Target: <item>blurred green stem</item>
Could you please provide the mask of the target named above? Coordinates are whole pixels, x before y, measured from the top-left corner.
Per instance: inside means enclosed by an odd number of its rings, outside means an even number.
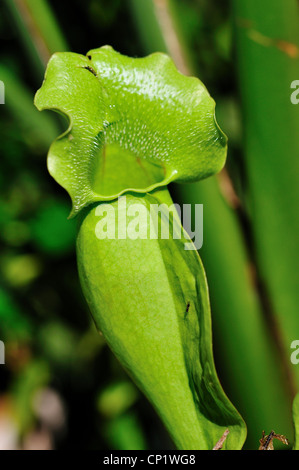
[[[52,53],[57,52],[68,51],[68,46],[61,32],[54,16],[46,0],[5,0],[7,7],[10,11],[13,19],[18,29],[24,45],[27,51],[33,65],[40,76],[43,76],[46,65]]]
[[[34,146],[36,151],[36,146],[41,146],[45,151],[51,142],[56,138],[59,133],[59,128],[56,123],[57,121],[50,115],[46,113],[41,116],[33,105],[33,99],[31,91],[17,78],[16,74],[9,70],[7,67],[0,65],[0,79],[5,83],[5,99],[6,107],[13,116],[20,126],[24,133],[24,138],[29,145]]]
[[[248,179],[248,196],[250,216],[252,221],[254,244],[258,265],[265,288],[264,294],[271,300],[270,311],[270,321],[275,326],[285,360],[285,367],[289,369],[289,374],[293,395],[299,388],[299,368],[290,364],[290,343],[299,336],[299,322],[298,309],[299,299],[298,244],[299,222],[298,212],[299,190],[298,180],[299,168],[299,141],[298,137],[299,125],[299,108],[291,103],[291,82],[299,77],[299,3],[295,0],[276,0],[252,1],[234,0],[233,5],[239,84],[242,98],[245,124],[245,160]]]

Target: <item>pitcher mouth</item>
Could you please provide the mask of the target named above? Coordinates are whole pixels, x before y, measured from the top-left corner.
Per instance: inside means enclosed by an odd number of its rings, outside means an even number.
[[[69,192],[73,206],[71,216],[75,216],[83,208],[96,202],[112,200],[127,192],[147,193],[173,182],[191,182],[203,179],[221,170],[225,162],[227,150],[227,139],[220,129],[215,118],[215,103],[202,83],[197,78],[185,76],[179,73],[171,59],[166,54],[156,53],[144,58],[128,58],[106,46],[89,52],[87,56],[71,53],[56,53],[50,60],[43,85],[36,95],[35,102],[38,109],[52,109],[66,116],[69,123],[67,131],[55,140],[50,149],[48,157],[48,170],[55,180]]]

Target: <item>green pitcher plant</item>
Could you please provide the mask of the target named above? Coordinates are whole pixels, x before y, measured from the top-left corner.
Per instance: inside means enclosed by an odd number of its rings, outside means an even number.
[[[50,59],[43,84],[34,99],[38,110],[51,109],[68,117],[68,129],[51,144],[48,156],[48,168],[51,175],[70,195],[72,202],[71,217],[78,218],[77,254],[80,282],[95,323],[121,364],[154,406],[179,449],[212,449],[225,433],[224,449],[241,449],[246,437],[246,427],[241,417],[226,396],[219,382],[213,361],[210,306],[206,276],[199,256],[183,226],[167,188],[170,182],[191,182],[206,178],[222,169],[227,151],[227,139],[217,124],[215,117],[215,103],[199,79],[182,75],[167,55],[156,53],[144,58],[128,58],[107,46],[91,51],[85,56],[73,53],[56,53]]]

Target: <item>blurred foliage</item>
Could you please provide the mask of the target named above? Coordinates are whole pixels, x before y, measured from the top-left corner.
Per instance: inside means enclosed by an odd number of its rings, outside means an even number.
[[[65,2],[39,0],[26,2],[0,2],[0,39],[2,44],[0,58],[0,78],[6,85],[6,104],[0,108],[1,171],[0,176],[0,237],[2,246],[0,264],[0,337],[6,345],[6,366],[0,368],[0,448],[32,448],[77,448],[93,449],[98,448],[141,449],[153,446],[159,448],[172,446],[165,430],[146,401],[126,376],[97,333],[92,323],[79,287],[74,247],[75,243],[76,221],[67,219],[70,211],[70,203],[64,191],[49,177],[46,167],[46,153],[51,142],[65,127],[66,123],[51,113],[41,114],[33,107],[33,96],[43,77],[46,52],[41,53],[39,41],[45,41],[49,54],[66,48],[83,53],[94,46],[110,43],[117,49],[131,55],[142,55],[142,47],[138,45],[129,9],[119,0],[110,1]],[[36,395],[44,390],[51,391],[62,406],[63,420],[56,416],[57,426],[50,426],[42,417],[47,411],[36,406]],[[21,7],[25,5],[30,10],[32,23],[40,30],[37,36],[28,27],[28,18]],[[37,445],[34,439],[36,431],[41,438]],[[51,440],[41,431],[46,427]],[[50,401],[43,404],[52,410]]]
[[[74,251],[76,220],[66,220],[70,210],[69,196],[47,174],[46,153],[52,140],[66,128],[66,122],[53,113],[38,113],[33,105],[33,96],[43,77],[45,65],[51,53],[65,49],[84,54],[90,49],[109,44],[122,53],[131,56],[142,56],[155,50],[170,50],[154,5],[162,8],[165,2],[149,0],[47,0],[8,0],[0,2],[0,78],[6,85],[6,104],[0,106],[1,171],[0,176],[0,338],[6,344],[6,365],[0,367],[0,448],[119,449],[165,449],[173,446],[155,413],[120,367],[93,326],[79,285]],[[244,28],[236,31],[236,12],[227,0],[169,0],[168,4],[176,35],[183,66],[199,76],[217,102],[217,119],[229,138],[228,177],[174,191],[174,196],[184,202],[205,202],[205,239],[202,253],[210,286],[215,338],[214,345],[219,372],[225,388],[254,431],[249,437],[248,448],[256,448],[264,426],[279,424],[283,429],[274,429],[292,439],[289,414],[291,407],[287,378],[281,372],[281,351],[270,326],[273,302],[280,323],[287,333],[296,336],[296,298],[298,294],[296,270],[296,220],[298,197],[297,181],[296,128],[295,107],[291,109],[293,126],[289,126],[292,138],[285,131],[283,142],[276,146],[277,126],[273,131],[271,116],[277,114],[273,96],[279,97],[279,109],[288,96],[279,94],[281,80],[298,79],[298,58],[292,65],[276,50],[270,58],[265,47],[245,37]],[[259,7],[258,26],[276,38],[291,40],[292,31],[298,29],[298,18],[292,9],[292,28],[275,32],[269,25],[283,2],[275,0],[270,9]],[[246,10],[246,1],[236,0],[239,16],[254,15],[255,0],[251,2],[253,11]],[[248,136],[258,135],[264,131],[262,151]],[[288,164],[281,173],[280,158],[286,159],[281,145],[288,147]],[[276,165],[269,166],[272,142]],[[284,248],[281,252],[280,227],[284,227]],[[258,105],[260,120],[258,130],[254,117]],[[242,97],[240,102],[236,70],[240,78]],[[273,80],[277,67],[284,75]],[[246,158],[242,155],[245,134]],[[295,0],[286,0],[286,4],[295,4]],[[288,346],[286,341],[283,347],[285,355]],[[277,206],[282,208],[277,219]],[[288,304],[293,313],[288,317]],[[284,318],[292,318],[289,325]]]

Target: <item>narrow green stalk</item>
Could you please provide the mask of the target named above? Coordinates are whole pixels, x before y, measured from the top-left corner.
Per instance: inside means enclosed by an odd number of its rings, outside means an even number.
[[[6,0],[6,4],[19,31],[22,42],[27,51],[32,63],[39,75],[43,75],[45,67],[51,55],[55,52],[60,52],[68,50],[67,44],[61,32],[50,7],[46,0]]]
[[[299,194],[298,176],[299,172],[299,141],[298,137],[299,123],[299,107],[291,103],[291,83],[299,78],[299,3],[295,0],[282,1],[278,0],[253,1],[235,0],[233,4],[234,10],[235,38],[240,89],[242,95],[245,125],[245,159],[248,177],[248,206],[252,223],[257,261],[266,290],[265,294],[269,296],[272,319],[278,330],[279,338],[285,356],[294,394],[299,386],[299,368],[290,363],[290,343],[299,338],[299,322],[298,309],[299,299],[298,244],[299,222],[298,212]]]
[[[36,110],[32,104],[32,92],[17,78],[16,74],[11,72],[7,67],[0,65],[0,79],[5,83],[5,101],[6,107],[13,116],[24,132],[25,138],[28,144],[34,146],[36,148],[40,146],[44,149],[48,147],[50,142],[59,134],[59,127],[56,123],[56,119],[51,115],[48,114],[42,115]]]

